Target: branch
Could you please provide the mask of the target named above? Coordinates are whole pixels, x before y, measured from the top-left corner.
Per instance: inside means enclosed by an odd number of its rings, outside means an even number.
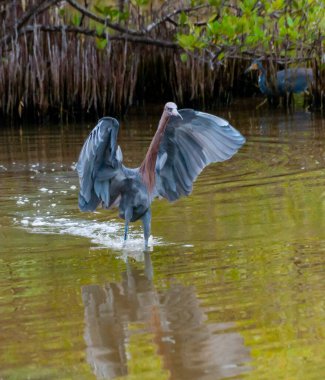
[[[199,9],[211,7],[210,6],[209,4],[203,4],[195,7],[183,8],[184,9],[181,8],[169,13],[165,16],[158,20],[150,24],[145,28],[144,32],[149,32],[163,23],[164,23],[171,20],[172,17],[179,14],[183,12],[185,13],[189,13],[193,11],[195,11]]]
[[[163,40],[148,38],[150,37],[131,35],[125,34],[121,34],[110,36],[105,32],[100,34],[94,29],[87,29],[82,27],[74,26],[38,25],[34,25],[32,26],[27,26],[20,30],[19,34],[32,33],[37,29],[44,32],[54,32],[52,33],[63,32],[70,33],[81,34],[94,37],[102,38],[106,38],[110,41],[122,41],[134,43],[138,44],[142,44],[160,47],[175,49],[179,48],[179,45],[175,42]]]
[[[5,36],[0,39],[0,44],[7,43],[9,42],[10,38],[12,38],[17,32],[19,35],[19,30],[33,17],[45,11],[54,4],[59,2],[59,0],[51,0],[43,1],[45,0],[40,0],[39,2],[28,10],[21,16],[19,20],[11,29]]]
[[[144,34],[133,30],[126,29],[119,24],[110,22],[107,18],[103,18],[93,13],[86,8],[80,5],[77,1],[73,0],[67,0],[67,1],[72,7],[76,9],[84,15],[95,21],[104,25],[116,31],[130,35],[139,36],[143,35]]]
[[[32,7],[21,16],[19,20],[15,26],[17,30],[18,30],[32,18],[38,14],[43,12],[56,3],[57,3],[61,0],[49,0],[45,1],[40,0],[39,3]]]

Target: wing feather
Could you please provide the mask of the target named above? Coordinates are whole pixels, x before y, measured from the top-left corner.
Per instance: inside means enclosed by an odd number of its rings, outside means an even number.
[[[156,187],[157,195],[164,197],[171,201],[175,200],[182,196],[191,194],[193,183],[204,167],[213,162],[220,162],[231,158],[245,142],[245,138],[225,120],[219,117],[209,114],[188,109],[184,109],[179,111],[183,119],[176,117],[172,117],[169,121],[162,141],[160,145],[157,162],[160,162],[161,157],[167,158],[162,168],[157,167],[156,176]]]
[[[121,153],[117,146],[117,137],[119,124],[115,118],[106,117],[101,119],[89,135],[84,144],[80,154],[76,168],[78,173],[80,186],[79,199],[79,208],[83,211],[94,211],[101,201],[105,207],[109,207],[110,201],[110,182],[120,169],[120,164],[119,157],[122,157]]]

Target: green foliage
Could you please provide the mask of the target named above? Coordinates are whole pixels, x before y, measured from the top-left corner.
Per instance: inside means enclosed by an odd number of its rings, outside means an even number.
[[[188,21],[188,17],[185,12],[181,12],[179,18],[179,22],[181,26],[187,25],[186,24]]]
[[[129,19],[129,13],[127,12],[123,12],[116,8],[112,6],[103,5],[99,4],[95,4],[97,5],[94,5],[94,10],[100,15],[112,21],[116,21],[118,22]]]
[[[322,0],[296,0],[289,2],[282,0],[244,0],[233,2],[223,2],[219,0],[210,0],[206,2],[199,0],[193,0],[186,6],[176,3],[173,9],[178,11],[170,18],[165,16],[171,11],[167,6],[165,10],[160,12],[154,0],[133,0],[128,3],[124,3],[124,8],[120,9],[116,3],[102,0],[93,0],[90,7],[91,11],[102,18],[114,23],[128,26],[129,30],[138,30],[142,32],[149,24],[163,26],[168,24],[167,30],[168,34],[163,37],[159,35],[160,29],[156,29],[158,33],[154,37],[158,39],[164,38],[176,41],[182,49],[188,52],[203,51],[215,52],[215,56],[220,60],[244,54],[295,58],[306,58],[309,54],[319,55],[319,50],[321,46],[321,37],[324,33],[325,27],[325,15]],[[104,30],[103,25],[91,19],[90,25],[96,28],[97,36],[101,36]],[[140,8],[140,14],[145,16],[143,24],[139,27],[139,19],[134,16],[133,8]],[[77,27],[80,23],[81,15],[77,13],[70,16],[70,22]],[[69,8],[60,8],[60,16],[65,18]],[[105,45],[105,41],[96,41],[97,48],[102,49]],[[181,60],[186,61],[185,55],[182,55]],[[111,27],[109,33],[116,33]],[[165,17],[167,21],[159,22]],[[172,28],[171,18],[174,23]],[[220,55],[220,51],[225,53]]]
[[[320,46],[320,36],[324,35],[325,19],[322,2],[317,0],[296,0],[289,3],[283,0],[262,0],[258,2],[254,0],[237,1],[235,5],[221,5],[219,1],[210,1],[213,12],[202,13],[202,18],[206,17],[206,23],[200,18],[200,26],[197,26],[197,14],[194,18],[182,16],[181,21],[184,32],[177,34],[177,40],[181,47],[189,51],[206,48],[213,51],[216,47],[220,52],[220,47],[226,52],[225,57],[240,53],[277,56],[281,55],[294,58],[299,54],[299,58],[308,56],[311,50],[318,55],[316,46]],[[197,6],[200,2],[195,2]]]
[[[136,5],[141,7],[142,6],[147,6],[150,2],[150,0],[136,0],[134,1]]]
[[[80,25],[81,17],[81,15],[79,14],[73,14],[72,19],[72,21],[71,19],[73,25],[78,26]]]
[[[205,36],[201,36],[201,29],[198,27],[193,27],[192,29],[192,33],[188,34],[178,34],[177,37],[179,45],[185,50],[193,51],[195,49],[202,49],[206,47],[206,45]]]
[[[200,49],[204,47],[205,47],[205,45],[203,41],[201,41],[199,37],[195,35],[190,34],[188,35],[178,35],[178,42],[181,47],[186,50],[192,51],[197,48]]]
[[[95,5],[94,8],[100,15],[112,21],[120,21],[128,19],[129,15],[129,13],[127,12],[122,12],[118,10],[118,9],[111,6],[105,6]]]
[[[95,111],[113,109],[119,113],[132,104],[136,92],[140,90],[139,82],[148,77],[157,77],[155,71],[164,70],[161,88],[173,87],[174,99],[182,103],[186,97],[202,102],[215,101],[217,95],[229,99],[228,92],[231,88],[236,89],[236,83],[243,70],[236,60],[244,58],[265,57],[273,61],[311,65],[311,59],[317,83],[313,86],[313,97],[318,106],[323,100],[325,78],[323,53],[325,24],[325,14],[323,10],[323,0],[242,0],[225,2],[221,0],[175,2],[167,1],[163,3],[150,0],[132,0],[128,2],[116,2],[105,0],[92,0],[86,1],[71,0],[63,2],[54,2],[45,10],[41,7],[32,7],[33,1],[24,1],[28,18],[15,26],[12,16],[14,7],[23,21],[19,2],[4,2],[3,24],[0,48],[1,52],[0,76],[3,84],[2,99],[0,103],[0,112],[13,117],[16,113],[22,118],[29,108],[36,109],[34,115],[45,114],[54,109],[53,115],[74,113],[75,107]],[[101,68],[88,75],[89,57]],[[61,51],[60,62],[52,59],[57,56],[57,48]],[[107,71],[107,61],[116,61]],[[64,86],[66,82],[70,83],[67,96]],[[113,87],[119,95],[109,93]],[[22,67],[30,68],[27,76]],[[110,49],[105,49],[109,40]],[[35,82],[40,88],[35,91]],[[190,56],[192,65],[187,64]],[[37,38],[30,37],[37,32]],[[36,55],[38,65],[33,61]],[[151,80],[152,86],[158,85]],[[38,18],[40,12],[45,15]],[[216,67],[221,70],[209,70]],[[11,44],[14,39],[18,44]]]
[[[188,61],[188,55],[186,53],[182,53],[180,56],[182,62],[184,63]]]
[[[211,6],[220,7],[222,2],[221,0],[209,0],[209,3]]]
[[[99,50],[103,50],[107,45],[108,42],[106,38],[97,38],[96,41],[96,45]]]
[[[64,17],[66,11],[65,8],[60,8],[58,13],[60,17]]]

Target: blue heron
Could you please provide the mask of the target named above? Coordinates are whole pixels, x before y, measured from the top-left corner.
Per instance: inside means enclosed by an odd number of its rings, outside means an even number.
[[[109,209],[115,206],[119,208],[119,216],[125,220],[124,239],[127,240],[129,223],[142,219],[145,247],[148,246],[151,224],[151,216],[150,205],[155,197],[163,197],[170,201],[174,201],[191,193],[193,183],[204,167],[213,162],[220,162],[231,158],[244,143],[246,139],[225,120],[213,115],[189,109],[177,110],[176,103],[168,102],[165,106],[155,134],[143,161],[138,168],[128,168],[122,164],[122,152],[117,143],[119,124],[116,119],[109,117],[102,118],[87,138],[82,148],[77,165],[77,170],[80,184],[79,201],[79,207],[81,211],[93,211],[101,204],[104,208]]]
[[[277,71],[273,81],[272,78],[268,78],[267,71],[262,64],[261,60],[254,60],[246,72],[253,70],[259,70],[258,84],[261,92],[266,95],[269,99],[271,101],[273,97],[292,95],[294,93],[300,93],[306,91],[311,85],[313,81],[313,73],[312,69],[306,68],[296,68],[288,69]]]

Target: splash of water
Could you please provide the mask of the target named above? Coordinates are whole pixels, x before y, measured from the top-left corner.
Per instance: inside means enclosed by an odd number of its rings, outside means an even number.
[[[68,234],[68,235],[88,238],[95,246],[91,249],[109,248],[115,250],[122,251],[122,255],[132,256],[138,260],[142,260],[138,253],[143,252],[144,244],[143,236],[141,231],[134,228],[130,229],[128,241],[126,242],[123,241],[123,224],[112,221],[104,222],[93,220],[74,220],[67,218],[58,218],[51,216],[36,216],[34,217],[26,216],[21,219],[19,223],[21,227],[32,233],[55,234]],[[164,245],[162,239],[151,236],[149,240],[149,248],[151,251],[153,246]]]

